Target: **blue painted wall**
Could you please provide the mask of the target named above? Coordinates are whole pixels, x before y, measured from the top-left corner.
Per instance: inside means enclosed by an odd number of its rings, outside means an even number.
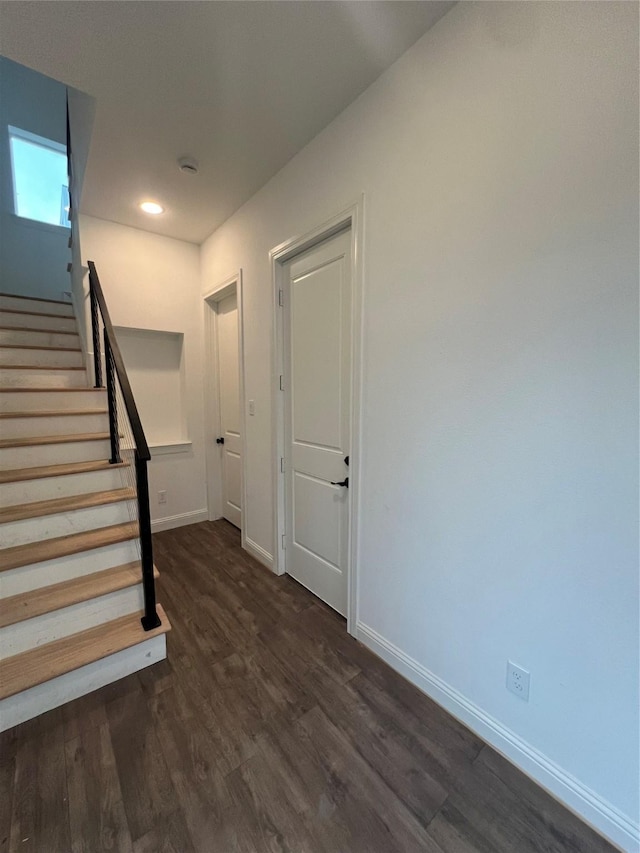
[[[68,247],[69,229],[36,222],[18,217],[14,214],[14,205],[8,127],[12,125],[66,145],[66,87],[61,83],[0,56],[0,291],[61,300],[64,292],[71,290],[70,277],[66,269],[72,255]]]

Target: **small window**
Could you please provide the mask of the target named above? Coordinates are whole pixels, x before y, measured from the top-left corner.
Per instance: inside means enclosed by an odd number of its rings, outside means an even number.
[[[9,131],[14,197],[14,209],[17,216],[49,224],[70,228],[66,146],[17,128],[9,127]]]

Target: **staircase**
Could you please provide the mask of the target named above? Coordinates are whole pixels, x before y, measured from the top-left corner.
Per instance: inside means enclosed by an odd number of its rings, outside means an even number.
[[[144,610],[135,481],[128,461],[111,464],[107,391],[90,387],[71,304],[0,293],[0,732],[166,657],[165,633],[171,627],[159,604],[160,626],[145,631],[140,621]]]

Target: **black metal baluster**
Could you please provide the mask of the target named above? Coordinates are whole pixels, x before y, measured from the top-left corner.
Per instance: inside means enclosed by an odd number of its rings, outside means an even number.
[[[91,276],[90,277],[90,294],[91,316],[94,364],[95,388],[102,388],[102,372],[98,308],[98,304],[96,295]]]
[[[111,349],[107,333],[105,328],[104,335],[104,343],[108,406],[109,418],[109,426],[111,450],[111,456],[110,460],[111,464],[121,463],[120,448],[120,439],[119,432],[114,367]]]
[[[145,608],[145,613],[141,621],[144,630],[148,631],[161,625],[161,621],[156,610],[155,583],[153,573],[153,558],[148,484],[147,465],[146,461],[139,459],[136,451],[135,463],[137,486],[139,525],[141,548],[142,578]]]

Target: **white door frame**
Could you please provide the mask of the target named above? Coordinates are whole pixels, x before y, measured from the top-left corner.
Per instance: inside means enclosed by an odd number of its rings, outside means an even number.
[[[246,478],[245,473],[246,458],[245,419],[244,337],[242,269],[215,286],[204,295],[205,363],[205,435],[208,515],[210,521],[216,520],[222,517],[222,467],[219,446],[215,443],[214,428],[218,437],[221,433],[219,393],[219,372],[217,318],[216,304],[227,297],[236,294],[238,317],[238,355],[241,441],[242,450],[241,457],[242,547],[245,547],[245,533],[247,526]]]
[[[302,235],[290,239],[273,248],[269,253],[272,275],[273,297],[273,363],[272,386],[273,417],[274,549],[274,572],[279,575],[286,573],[286,552],[283,546],[285,526],[285,482],[280,463],[285,456],[285,402],[281,387],[281,378],[284,374],[284,320],[279,291],[283,288],[284,265],[295,256],[349,227],[351,235],[352,291],[351,367],[352,371],[351,398],[351,430],[349,476],[349,522],[347,629],[354,637],[358,620],[358,581],[361,437],[361,406],[363,361],[362,354],[363,290],[364,280],[363,257],[363,234],[364,196],[357,201],[321,225]]]

